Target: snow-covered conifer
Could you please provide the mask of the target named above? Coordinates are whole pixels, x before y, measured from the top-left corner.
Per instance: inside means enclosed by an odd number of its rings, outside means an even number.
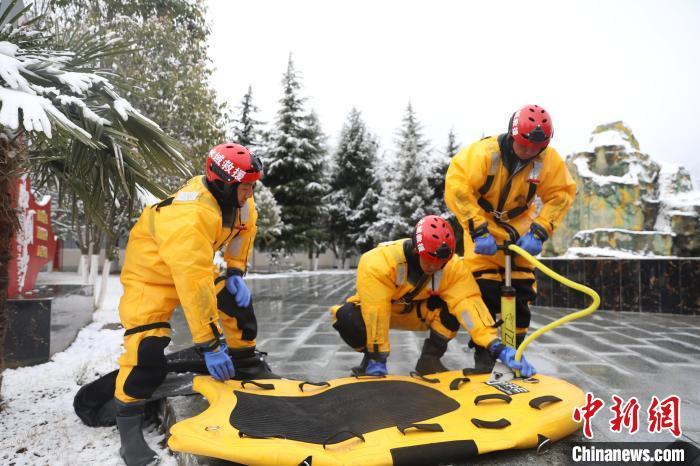
[[[377,185],[376,172],[378,144],[375,137],[368,131],[359,111],[353,108],[349,114],[342,129],[337,147],[333,155],[332,172],[329,180],[330,192],[325,199],[328,212],[328,223],[331,245],[337,257],[343,261],[353,250],[365,251],[375,243],[367,237],[367,230],[376,220]]]

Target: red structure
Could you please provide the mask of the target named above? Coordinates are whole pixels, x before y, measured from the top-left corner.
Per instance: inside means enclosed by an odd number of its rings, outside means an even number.
[[[30,189],[30,182],[28,176],[24,175],[18,181],[13,198],[13,206],[19,214],[20,228],[11,241],[12,258],[9,264],[9,282],[8,297],[13,298],[34,289],[38,273],[46,264],[54,258],[56,247],[56,242],[51,225],[51,210],[50,197],[46,196],[38,203]]]

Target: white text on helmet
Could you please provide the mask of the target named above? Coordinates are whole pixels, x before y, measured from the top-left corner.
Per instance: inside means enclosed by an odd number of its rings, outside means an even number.
[[[513,120],[512,127],[512,136],[519,134],[518,128],[518,124],[519,120],[520,110],[515,113]]]
[[[230,176],[237,182],[241,181],[245,175],[245,171],[235,166],[230,160],[226,160],[224,155],[214,149],[211,149],[209,155],[214,163],[218,166]]]
[[[423,237],[422,233],[423,227],[422,229],[424,219],[421,219],[417,225],[416,228],[416,240],[418,252],[422,252],[426,250],[423,244]]]

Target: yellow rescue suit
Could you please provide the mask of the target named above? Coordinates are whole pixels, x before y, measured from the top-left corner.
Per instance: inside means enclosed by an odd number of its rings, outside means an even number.
[[[213,264],[214,252],[225,246],[224,257],[228,268],[244,272],[255,239],[257,214],[253,198],[248,199],[243,207],[223,215],[220,206],[207,187],[203,175],[191,179],[187,184],[169,198],[145,209],[130,233],[121,278],[124,292],[119,305],[120,319],[126,331],[124,343],[125,351],[119,360],[120,369],[117,379],[115,395],[122,403],[148,398],[161,382],[165,374],[165,359],[162,351],[170,341],[170,319],[175,306],[181,304],[195,344],[207,344],[224,332],[229,349],[255,346],[255,339],[246,333],[238,318],[217,310],[217,294],[225,286],[222,279],[215,285],[218,272]]]
[[[464,229],[464,247],[465,261],[482,288],[482,295],[492,313],[498,302],[498,297],[485,295],[494,293],[500,294],[499,286],[493,286],[485,293],[480,279],[502,282],[505,260],[502,250],[491,256],[476,254],[471,235],[487,229],[499,245],[508,240],[514,242],[528,231],[534,221],[550,237],[561,222],[572,203],[576,193],[576,186],[563,160],[556,150],[550,146],[511,173],[505,165],[503,155],[507,142],[507,135],[496,137],[487,137],[459,151],[452,159],[447,172],[445,188],[445,201]],[[526,299],[535,298],[534,269],[516,254],[512,277],[519,296],[528,295]],[[523,333],[529,324],[529,309],[527,319],[519,319],[519,333]],[[541,209],[537,209],[534,202],[535,195],[541,199]]]
[[[494,322],[480,297],[479,290],[463,259],[455,255],[446,264],[443,269],[432,275],[423,275],[423,280],[411,280],[411,265],[406,253],[411,240],[404,239],[382,244],[361,256],[357,272],[357,293],[348,299],[345,306],[351,304],[359,307],[366,332],[362,339],[344,336],[341,330],[342,338],[357,350],[366,350],[371,353],[387,354],[390,350],[389,328],[413,330],[431,330],[447,340],[454,338],[460,325],[467,329],[473,340],[485,347],[498,337]],[[431,297],[437,298],[446,304],[446,308],[430,306]],[[343,307],[338,305],[330,309],[337,329],[338,310]]]

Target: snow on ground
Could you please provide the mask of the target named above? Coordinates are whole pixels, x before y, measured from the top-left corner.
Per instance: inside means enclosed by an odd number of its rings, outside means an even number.
[[[80,386],[116,368],[116,361],[122,350],[122,330],[103,329],[104,325],[119,322],[117,307],[122,291],[118,276],[110,276],[110,292],[102,309],[95,312],[93,322],[80,331],[74,343],[65,351],[54,355],[50,361],[44,364],[4,371],[0,391],[3,401],[0,410],[0,465],[123,465],[118,453],[120,442],[116,427],[96,428],[85,426],[75,414],[73,408],[73,398]],[[161,465],[176,465],[175,459],[164,445],[166,436],[150,426],[146,433],[147,442],[162,456]],[[68,274],[62,274],[66,280]]]
[[[92,323],[81,330],[72,345],[65,351],[55,354],[49,362],[36,366],[5,370],[2,378],[0,416],[0,464],[7,465],[123,465],[118,453],[120,442],[116,427],[96,428],[85,426],[75,414],[73,408],[73,397],[81,386],[115,369],[117,358],[121,354],[123,330],[103,328],[106,324],[119,323],[117,306],[122,292],[118,274],[109,277],[109,291],[103,308],[94,313]],[[175,465],[176,461],[165,445],[165,435],[152,426],[146,432],[147,441],[162,457],[161,465]],[[267,279],[285,277],[300,277],[322,274],[352,274],[352,270],[293,272],[270,274],[248,274],[246,280]],[[75,273],[65,272],[40,273],[37,283],[80,284],[81,278]]]
[[[676,258],[673,256],[665,256],[655,255],[648,252],[644,253],[634,252],[616,249],[595,247],[569,247],[563,255],[556,257],[561,258],[601,257],[606,258],[635,259],[646,258],[661,259]]]

